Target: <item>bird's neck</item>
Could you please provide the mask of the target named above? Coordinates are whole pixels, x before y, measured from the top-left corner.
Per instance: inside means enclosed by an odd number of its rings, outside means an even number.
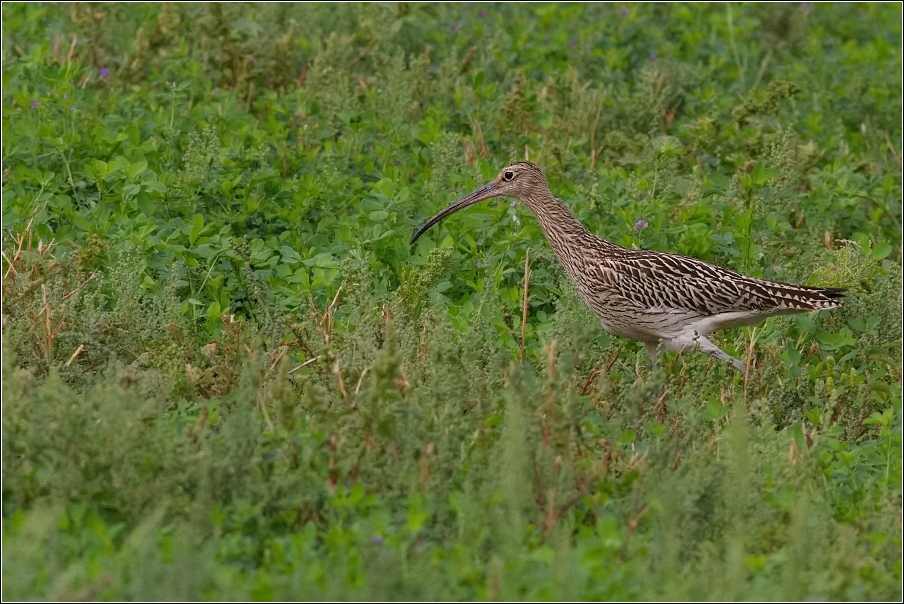
[[[582,257],[592,249],[598,253],[617,255],[620,247],[591,233],[581,222],[577,220],[570,209],[563,201],[545,191],[523,200],[537,218],[550,245],[569,278],[577,285],[581,280],[581,273],[586,270],[586,258]]]
[[[571,253],[587,247],[591,242],[596,247],[607,247],[618,248],[618,246],[599,237],[590,232],[574,215],[567,205],[546,190],[528,197],[523,200],[537,218],[547,239],[560,261],[566,265],[571,259]]]
[[[547,238],[552,242],[552,238],[572,239],[589,233],[582,223],[577,220],[568,206],[561,200],[555,197],[549,191],[544,191],[525,198],[524,202],[534,214],[541,226]]]

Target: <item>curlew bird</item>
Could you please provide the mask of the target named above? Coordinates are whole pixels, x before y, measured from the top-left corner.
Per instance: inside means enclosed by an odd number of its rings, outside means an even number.
[[[412,244],[432,226],[457,211],[481,201],[500,196],[512,197],[526,204],[537,218],[548,241],[570,280],[574,283],[580,296],[608,332],[620,337],[641,341],[655,365],[660,349],[680,352],[697,350],[727,362],[746,375],[745,365],[716,346],[707,336],[720,329],[755,324],[770,316],[841,307],[844,288],[802,286],[754,278],[689,257],[654,251],[628,249],[592,234],[577,220],[564,202],[553,196],[541,169],[529,162],[516,162],[505,167],[494,180],[451,204],[430,219],[411,239]]]

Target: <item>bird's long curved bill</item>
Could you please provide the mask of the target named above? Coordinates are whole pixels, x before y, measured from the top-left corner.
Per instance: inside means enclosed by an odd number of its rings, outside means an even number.
[[[454,202],[438,213],[416,232],[411,239],[410,244],[414,244],[426,231],[446,217],[464,208],[484,200],[498,196],[494,183],[490,183],[478,189],[477,189],[466,196]]]

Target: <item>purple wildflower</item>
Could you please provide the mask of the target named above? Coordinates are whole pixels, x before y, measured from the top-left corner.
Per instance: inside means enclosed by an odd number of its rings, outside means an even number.
[[[102,80],[108,78],[111,74],[110,70],[109,69],[104,67],[105,68],[100,68],[98,72],[99,76]]]
[[[577,41],[575,40],[571,40],[569,44],[571,48],[575,48],[577,45]]]
[[[802,2],[800,6],[801,10],[803,11],[805,15],[809,15],[811,11],[812,7],[810,2]]]
[[[33,109],[37,109],[40,107],[40,103],[37,101],[33,101],[31,104],[31,108]]]
[[[384,540],[381,536],[375,536],[371,538],[371,543],[375,545],[382,545]]]
[[[487,12],[486,10],[483,10],[479,11],[479,16],[482,20],[483,19],[487,17]]]
[[[629,14],[629,10],[627,6],[623,5],[621,6],[620,13],[623,19],[625,17]]]
[[[456,24],[451,26],[451,32],[454,33],[458,33],[460,30],[461,29],[459,25]]]
[[[656,61],[657,59],[658,58],[656,53],[651,53],[650,57],[650,61]]]
[[[641,219],[636,222],[634,226],[634,230],[642,230],[648,227],[648,223],[642,219]]]

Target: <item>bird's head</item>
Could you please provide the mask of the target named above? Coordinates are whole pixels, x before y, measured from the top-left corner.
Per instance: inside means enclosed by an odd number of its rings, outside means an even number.
[[[548,184],[541,170],[534,164],[525,161],[510,164],[503,168],[493,180],[451,204],[431,218],[428,222],[415,233],[411,240],[411,245],[429,229],[446,217],[466,207],[491,198],[502,196],[510,197],[523,201],[541,191],[548,191]]]

